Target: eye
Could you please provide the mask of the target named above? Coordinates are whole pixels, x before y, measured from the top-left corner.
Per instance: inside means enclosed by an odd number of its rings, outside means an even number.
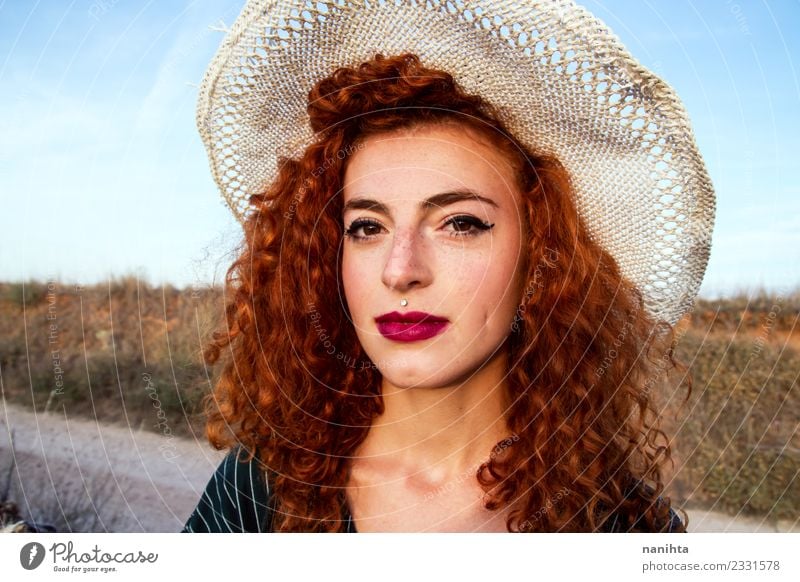
[[[473,216],[467,215],[460,215],[448,219],[445,224],[454,226],[454,230],[450,231],[452,236],[475,236],[494,227],[494,224],[488,224]]]
[[[488,224],[473,216],[467,215],[459,215],[448,219],[445,223],[445,226],[451,226],[454,228],[448,232],[455,237],[470,236],[476,236],[494,227],[494,224]],[[345,236],[356,242],[365,242],[373,239],[377,237],[383,229],[382,225],[373,219],[360,218],[352,222],[345,232]]]
[[[350,227],[345,230],[345,236],[350,238],[355,241],[360,242],[370,240],[378,235],[383,227],[381,224],[374,220],[368,219],[358,219],[351,223]],[[363,234],[357,234],[360,229],[363,229]]]

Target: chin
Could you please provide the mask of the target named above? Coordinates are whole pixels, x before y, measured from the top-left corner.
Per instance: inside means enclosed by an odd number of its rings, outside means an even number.
[[[436,373],[425,366],[420,366],[418,362],[412,362],[408,359],[390,358],[381,360],[381,365],[377,366],[382,378],[386,381],[399,388],[404,388],[421,387],[422,384],[426,384],[432,379],[431,375]]]
[[[411,388],[422,389],[435,389],[451,385],[464,375],[460,374],[455,374],[452,368],[441,362],[420,362],[418,357],[413,359],[409,358],[404,360],[400,358],[383,359],[384,366],[377,366],[384,380],[399,389],[407,389]]]

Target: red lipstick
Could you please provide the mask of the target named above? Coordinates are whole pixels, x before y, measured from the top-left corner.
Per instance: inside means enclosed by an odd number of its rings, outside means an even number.
[[[417,311],[402,313],[396,312],[387,313],[375,318],[379,332],[385,337],[393,341],[408,342],[424,340],[436,336],[444,330],[449,323],[449,319]]]

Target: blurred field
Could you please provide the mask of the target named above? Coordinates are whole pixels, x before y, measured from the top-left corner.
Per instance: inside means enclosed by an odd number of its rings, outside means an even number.
[[[40,412],[56,412],[63,416],[88,418],[171,437],[182,436],[204,440],[198,400],[212,388],[217,370],[206,370],[200,353],[211,331],[223,321],[224,298],[220,288],[152,288],[133,277],[123,277],[98,286],[78,288],[57,282],[0,283],[0,384],[4,401]],[[800,513],[800,329],[800,290],[784,296],[759,295],[748,300],[744,295],[717,301],[698,300],[692,312],[679,324],[677,357],[689,366],[695,384],[688,402],[684,402],[685,392],[664,392],[664,427],[673,439],[677,462],[666,492],[676,506],[703,508],[738,516],[755,516],[764,521],[797,524]]]
[[[2,371],[4,397],[11,402],[28,406],[40,411],[65,410],[70,415],[80,415],[171,435],[202,437],[202,421],[197,414],[199,397],[211,389],[211,370],[205,370],[200,349],[213,326],[211,318],[223,314],[222,293],[216,290],[200,289],[152,288],[131,276],[111,281],[106,285],[78,288],[55,283],[10,284],[0,284],[0,367]]]
[[[694,381],[692,395],[686,404],[674,397],[666,404],[665,425],[669,434],[674,435],[674,446],[678,459],[671,491],[674,500],[735,515],[749,515],[800,523],[800,335],[798,316],[800,312],[800,292],[784,296],[770,296],[763,293],[749,300],[742,296],[714,302],[698,300],[693,311],[678,326],[681,337],[677,352],[681,360],[688,364]]]

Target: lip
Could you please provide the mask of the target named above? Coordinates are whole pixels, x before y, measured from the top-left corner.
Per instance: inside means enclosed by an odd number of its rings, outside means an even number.
[[[402,313],[395,312],[387,313],[375,318],[379,332],[385,337],[393,341],[408,342],[425,340],[442,333],[449,324],[449,319],[418,311]]]

